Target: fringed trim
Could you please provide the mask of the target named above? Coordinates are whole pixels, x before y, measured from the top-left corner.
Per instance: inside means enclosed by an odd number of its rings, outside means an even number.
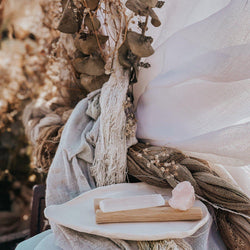
[[[192,248],[185,240],[181,239],[166,239],[168,240],[154,241],[145,241],[139,242],[137,243],[139,250],[192,250]]]

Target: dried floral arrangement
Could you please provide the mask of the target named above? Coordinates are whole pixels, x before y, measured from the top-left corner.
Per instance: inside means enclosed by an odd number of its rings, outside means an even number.
[[[136,124],[135,118],[133,112],[133,84],[136,83],[138,71],[140,67],[151,67],[148,63],[139,62],[141,58],[152,55],[154,51],[151,45],[153,38],[145,36],[149,19],[156,27],[160,25],[160,22],[152,7],[158,8],[163,7],[164,1],[127,1],[125,6],[122,1],[61,1],[62,12],[60,20],[56,16],[56,25],[61,33],[59,39],[52,44],[52,49],[50,55],[51,68],[55,71],[55,65],[59,72],[58,76],[51,79],[61,93],[62,98],[53,99],[54,105],[61,108],[60,115],[64,113],[63,109],[67,110],[72,109],[77,102],[89,93],[101,88],[105,82],[109,80],[110,76],[117,64],[121,65],[127,72],[129,76],[129,84],[127,94],[127,99],[124,103],[127,120],[126,127],[126,135],[131,136],[135,134]],[[54,121],[54,128],[47,129],[41,136],[37,135],[38,141],[35,151],[36,166],[47,172],[51,163],[59,141],[61,131],[58,126],[62,127],[62,123],[67,123],[65,119],[60,124]],[[26,131],[30,138],[32,137],[31,132],[38,123],[34,121],[43,118],[30,112],[31,118],[28,114],[24,120]],[[116,23],[112,20],[109,24],[107,20],[107,5],[115,5],[119,12],[113,7],[109,10],[114,12],[113,15],[117,14],[117,20],[122,20]],[[140,14],[142,20],[137,23],[133,20],[134,16]],[[127,29],[131,24],[138,32]],[[113,32],[109,27],[115,27],[117,31]],[[51,102],[48,98],[43,98],[46,103]],[[44,116],[53,113],[52,108]],[[62,82],[67,82],[64,89]],[[50,69],[50,63],[48,63],[46,68]],[[47,15],[51,17],[51,13],[47,13]],[[115,61],[116,54],[118,61]],[[101,23],[105,24],[101,28]],[[31,140],[35,144],[36,140]],[[55,6],[59,10],[59,6]]]
[[[75,3],[72,1],[64,1],[64,11],[58,28],[62,32],[73,34],[74,42],[76,49],[76,58],[73,62],[76,72],[80,74],[81,83],[86,90],[90,92],[100,88],[107,82],[110,73],[114,72],[115,60],[116,51],[117,52],[119,64],[128,72],[129,82],[125,110],[127,119],[126,132],[126,136],[133,135],[135,131],[136,123],[133,111],[133,86],[137,81],[139,67],[150,67],[150,65],[140,62],[140,58],[152,55],[154,51],[151,45],[153,39],[145,35],[147,28],[147,24],[150,17],[152,25],[157,27],[161,24],[159,19],[153,10],[156,7],[161,7],[165,3],[161,1],[140,0],[134,1],[127,0],[125,4],[126,7],[133,12],[132,16],[127,16],[121,1],[82,1]],[[138,179],[157,186],[175,187],[178,182],[187,180],[191,182],[195,188],[196,194],[210,204],[214,205],[217,210],[216,215],[218,224],[225,243],[231,249],[245,249],[249,244],[249,210],[250,202],[248,197],[218,176],[210,167],[207,162],[197,159],[190,158],[186,156],[179,151],[173,149],[147,146],[143,144],[138,144],[129,148],[127,161],[129,174]],[[111,42],[109,38],[112,35],[107,31],[104,34],[97,14],[102,2],[110,5],[115,4],[121,8],[119,19],[125,18],[125,26],[116,27],[117,33],[115,39]],[[142,32],[138,33],[129,29],[129,23],[133,23],[133,14],[134,15],[139,15],[144,17],[143,21],[139,21],[137,25]],[[113,25],[106,21],[104,15],[104,20],[105,30],[108,30],[108,25]],[[83,27],[80,26],[83,18]],[[74,25],[70,25],[73,21]]]
[[[151,44],[154,38],[145,35],[149,18],[151,18],[151,22],[156,28],[162,24],[153,9],[162,7],[165,2],[156,0],[148,1],[127,1],[125,5],[133,14],[128,15],[122,1],[62,1],[63,11],[61,19],[58,28],[62,33],[73,34],[74,44],[76,48],[75,57],[73,61],[73,65],[80,79],[81,84],[87,92],[91,92],[102,87],[103,84],[108,81],[110,75],[114,70],[114,60],[117,53],[120,65],[129,71],[130,85],[128,89],[126,105],[127,109],[126,115],[128,120],[126,133],[129,135],[135,133],[135,118],[132,111],[132,104],[133,100],[132,85],[137,82],[137,78],[139,67],[151,67],[148,63],[139,62],[141,58],[151,56],[154,52]],[[111,34],[106,18],[107,10],[106,6],[116,4],[117,9],[112,10],[112,6],[109,11],[120,11],[118,18],[124,20],[124,24],[121,23],[119,28],[114,21],[111,25],[116,26],[116,34]],[[138,15],[144,17],[144,20],[137,23],[138,27],[141,31],[141,34],[128,29],[130,23],[133,23],[133,15]],[[98,11],[103,8],[100,12],[104,12],[103,22],[105,27],[101,27],[101,23],[98,19]]]
[[[46,52],[45,83],[42,94],[38,94],[38,100],[27,106],[23,119],[28,136],[35,146],[35,165],[47,173],[57,148],[63,128],[72,110],[78,101],[89,93],[102,88],[102,98],[96,100],[100,106],[105,105],[105,111],[101,110],[101,118],[105,125],[101,131],[114,140],[118,138],[106,131],[118,113],[124,112],[124,116],[119,121],[123,123],[125,117],[125,135],[128,139],[134,137],[136,128],[133,103],[133,86],[137,81],[138,74],[140,67],[150,67],[150,65],[142,62],[141,58],[151,56],[154,52],[152,46],[153,38],[145,35],[149,21],[157,28],[161,23],[153,9],[163,7],[164,2],[155,0],[129,0],[125,2],[112,0],[63,0],[54,2],[54,8],[42,1],[42,6],[46,17],[44,22],[49,28],[51,24],[58,27],[61,35],[51,28],[50,34],[54,34],[50,47]],[[149,184],[173,187],[180,181],[189,180],[194,186],[197,194],[200,198],[216,207],[216,215],[218,224],[225,242],[229,249],[245,249],[249,244],[249,198],[219,177],[210,167],[208,163],[199,159],[190,158],[178,150],[167,148],[152,147],[144,144],[137,144],[128,150],[127,159],[120,159],[122,167],[115,176],[107,176],[103,179],[104,174],[113,163],[105,164],[101,161],[94,162],[98,170],[91,169],[98,186],[125,181],[127,167],[130,175]],[[103,140],[97,147],[100,159],[104,158],[108,150],[112,151],[115,146],[104,145]],[[127,150],[124,141],[118,143],[124,146],[113,152],[116,157],[118,151]],[[154,243],[142,242],[138,244],[142,248]],[[122,99],[122,106],[117,105],[116,99]],[[118,111],[111,112],[115,105]],[[159,246],[164,246],[165,242],[161,242]],[[115,92],[118,96],[112,96]]]

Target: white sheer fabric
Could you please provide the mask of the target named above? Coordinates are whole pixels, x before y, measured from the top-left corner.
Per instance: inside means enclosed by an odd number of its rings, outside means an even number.
[[[141,70],[139,77],[139,83],[135,85],[135,97],[138,102],[137,111],[138,126],[137,137],[156,145],[171,146],[219,164],[234,166],[242,166],[250,164],[250,17],[250,2],[246,0],[168,0],[163,8],[157,11],[163,23],[160,29],[150,29],[148,33],[153,34],[155,54],[146,60],[151,64],[151,68]],[[237,178],[245,192],[249,192],[249,172],[246,166],[245,168],[237,168],[236,175],[240,174],[244,178]]]

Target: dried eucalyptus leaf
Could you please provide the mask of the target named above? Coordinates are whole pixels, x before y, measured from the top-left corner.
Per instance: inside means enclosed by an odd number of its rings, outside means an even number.
[[[91,84],[92,80],[96,77],[95,76],[91,76],[86,74],[81,74],[80,77],[80,82],[83,87],[89,92],[91,91],[87,90],[90,88],[88,87],[92,85]]]
[[[95,35],[93,34],[86,34],[84,38],[81,37],[81,35],[77,35],[74,41],[74,43],[77,49],[81,51],[83,53],[87,55],[89,55],[93,53],[99,48],[97,40]],[[108,40],[108,36],[98,35],[98,39],[100,43],[100,45],[102,45]]]
[[[76,51],[74,53],[74,58],[81,58],[87,56],[80,51],[81,50],[76,49]]]
[[[66,5],[61,18],[57,29],[62,32],[65,33],[73,34],[79,30],[81,22],[81,19],[79,13],[75,13],[74,10],[75,6],[73,6],[70,0],[69,0]]]
[[[155,12],[151,9],[149,12],[149,14],[151,17],[151,24],[156,27],[158,27],[162,24],[161,23],[158,17]]]
[[[81,85],[89,92],[91,92],[95,90],[100,89],[103,85],[104,83],[108,81],[110,76],[105,74],[100,76],[92,76],[85,74],[81,74],[80,79],[81,77]]]
[[[105,72],[104,68],[105,64],[102,58],[97,56],[93,57],[94,56],[89,56],[91,57],[77,58],[75,59],[73,63],[75,68],[77,72],[84,74],[87,74],[93,76],[100,76],[104,74]]]
[[[88,27],[89,31],[91,31],[98,30],[101,26],[100,21],[96,18],[98,17],[93,16],[93,23],[92,21],[89,14],[87,14],[84,20],[84,25]]]
[[[141,16],[145,16],[149,15],[149,9],[147,5],[141,1],[139,0],[128,0],[125,5],[127,5],[125,6],[136,14],[140,15]]]
[[[129,31],[127,34],[127,39],[130,50],[131,48],[132,53],[140,57],[146,57],[150,56],[154,53],[154,49],[152,48],[151,44],[153,40],[152,37],[147,37],[132,31]]]
[[[99,1],[100,0],[86,0],[82,2],[86,2],[86,5],[88,6],[83,5],[86,7],[91,9],[89,10],[94,10],[98,7]]]
[[[158,1],[159,0],[141,0],[139,1],[143,3],[150,8],[154,8],[156,5]]]
[[[130,68],[132,66],[131,63],[128,58],[128,54],[129,50],[128,43],[126,42],[122,44],[118,51],[118,55],[119,63],[126,68]]]

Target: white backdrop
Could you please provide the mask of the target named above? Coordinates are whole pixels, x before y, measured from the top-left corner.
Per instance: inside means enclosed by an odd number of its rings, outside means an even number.
[[[156,145],[161,145],[175,147],[189,153],[225,166],[244,166],[250,164],[250,3],[246,0],[168,0],[163,8],[158,11],[161,20],[163,20],[163,25],[158,29],[150,29],[148,34],[153,34],[155,54],[145,60],[151,63],[151,68],[141,70],[139,78],[139,83],[135,85],[135,97],[138,102],[137,113],[138,124],[137,137]],[[249,169],[245,168],[228,169],[240,183],[241,187],[249,194],[250,190]]]

